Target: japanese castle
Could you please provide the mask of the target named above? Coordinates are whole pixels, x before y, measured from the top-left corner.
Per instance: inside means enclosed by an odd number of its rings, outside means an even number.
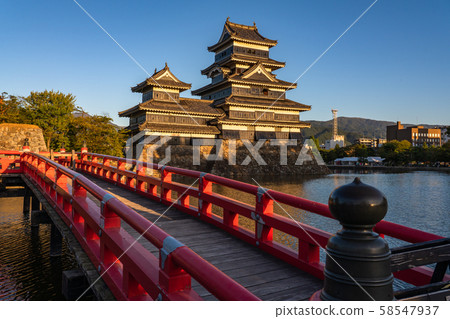
[[[189,144],[192,138],[246,139],[250,140],[269,139],[301,139],[301,128],[309,128],[311,124],[300,121],[300,112],[311,110],[311,106],[299,103],[286,98],[286,91],[296,88],[297,84],[277,79],[273,71],[283,68],[285,63],[269,58],[269,50],[277,44],[276,40],[267,39],[260,34],[255,24],[250,26],[233,23],[227,19],[218,42],[207,49],[215,54],[215,62],[200,72],[212,80],[210,84],[192,91],[193,95],[200,96],[200,99],[180,97],[180,93],[191,88],[191,84],[183,82],[174,75],[166,63],[164,69],[156,70],[151,77],[131,88],[132,92],[142,93],[142,103],[119,113],[120,117],[130,117],[130,123],[128,128],[133,135],[145,130],[145,135],[170,136],[181,144]]]

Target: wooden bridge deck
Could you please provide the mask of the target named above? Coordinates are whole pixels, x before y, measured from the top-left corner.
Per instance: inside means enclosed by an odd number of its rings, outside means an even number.
[[[198,254],[263,300],[306,300],[316,291],[322,288],[323,282],[309,274],[302,271],[232,236],[226,232],[202,221],[196,219],[174,208],[167,210],[166,206],[104,181],[85,175],[92,181],[115,196],[127,205],[151,221],[156,225],[189,247]],[[209,292],[193,280],[192,285],[193,289],[206,300],[217,300]],[[138,240],[157,257],[159,251],[146,240]],[[125,224],[124,228],[137,238],[139,234]]]

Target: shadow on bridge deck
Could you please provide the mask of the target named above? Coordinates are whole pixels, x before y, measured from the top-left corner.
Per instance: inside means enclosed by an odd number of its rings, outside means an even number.
[[[89,179],[115,196],[125,204],[132,208],[152,222],[156,221],[156,225],[189,247],[198,254],[263,300],[306,300],[316,291],[322,288],[322,281],[234,237],[224,231],[202,221],[196,219],[174,208],[168,210],[166,206],[104,181],[85,174]],[[209,292],[193,280],[192,285],[193,289],[206,300],[217,300]],[[142,239],[138,241],[156,256],[158,256],[158,250],[146,240]],[[125,229],[136,238],[140,235],[130,227],[124,224]]]

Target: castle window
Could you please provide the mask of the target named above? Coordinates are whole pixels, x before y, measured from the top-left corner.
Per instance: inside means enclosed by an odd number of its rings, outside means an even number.
[[[266,95],[267,96],[269,92],[268,89],[263,89],[262,91],[263,95]]]

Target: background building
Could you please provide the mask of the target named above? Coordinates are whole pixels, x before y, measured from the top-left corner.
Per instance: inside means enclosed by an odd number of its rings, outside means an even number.
[[[448,132],[448,127],[441,127],[441,143],[442,145],[448,142],[450,139],[449,135],[447,134]]]
[[[435,128],[428,129],[421,126],[416,126],[404,127],[398,120],[397,125],[387,126],[387,141],[396,140],[400,141],[405,140],[409,141],[413,146],[421,146],[425,143],[429,146],[441,146],[441,129]]]
[[[381,146],[386,143],[387,140],[386,139],[378,138],[366,138],[362,137],[364,138],[359,138],[356,140],[356,144],[361,144],[366,146],[369,148],[376,148]]]
[[[326,141],[325,144],[325,149],[327,150],[334,149],[338,144],[341,148],[345,146],[345,140],[344,135],[338,135],[338,130],[337,111],[339,110],[333,109],[332,108],[333,120],[333,134],[332,139]]]

